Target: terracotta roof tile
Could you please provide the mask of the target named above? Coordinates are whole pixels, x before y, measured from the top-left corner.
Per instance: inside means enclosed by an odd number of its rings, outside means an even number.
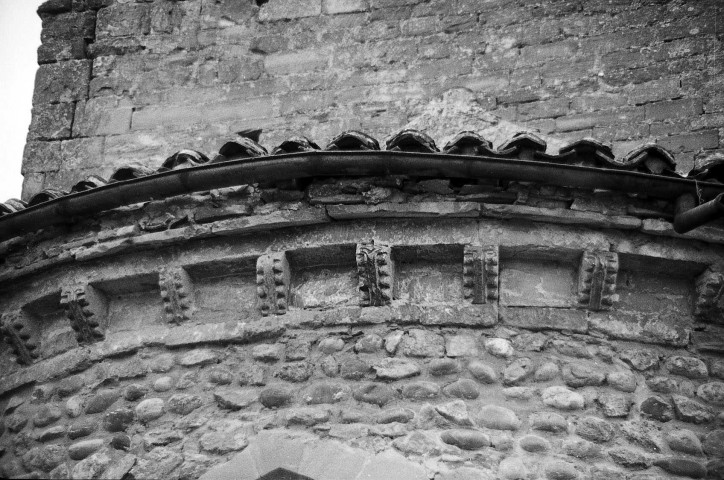
[[[447,143],[443,149],[445,154],[489,157],[537,161],[541,163],[552,163],[641,172],[649,174],[681,177],[675,171],[676,165],[673,155],[658,144],[645,144],[633,150],[621,158],[615,158],[611,146],[592,138],[585,138],[565,146],[556,154],[546,154],[547,143],[532,132],[519,132],[495,149],[491,142],[475,132],[462,131]],[[193,150],[181,150],[168,158],[157,171],[137,163],[124,166],[116,170],[107,182],[99,176],[91,176],[73,186],[70,193],[82,192],[111,183],[138,178],[169,170],[194,167],[210,162],[204,154]],[[269,155],[267,149],[258,143],[261,129],[250,129],[238,132],[237,137],[223,145],[210,163]],[[385,141],[387,151],[434,153],[439,151],[433,139],[425,133],[414,129],[405,129],[391,136]],[[352,130],[339,134],[325,147],[326,151],[372,151],[380,149],[379,141],[363,132]],[[708,155],[689,173],[688,178],[724,183],[724,154],[716,152]],[[272,155],[315,151],[320,149],[319,145],[305,136],[293,136],[272,150]],[[47,189],[35,195],[27,205],[32,206],[63,196],[68,193],[53,189]],[[0,216],[18,212],[26,207],[20,200],[9,200],[4,204],[0,204]]]
[[[380,150],[379,142],[374,138],[364,133],[355,130],[351,130],[342,133],[335,137],[327,146],[324,150],[331,151],[335,151],[376,150]]]
[[[386,142],[386,150],[393,151],[417,152],[424,153],[431,153],[439,151],[435,144],[434,140],[426,134],[417,130],[407,129],[399,132],[389,138]]]

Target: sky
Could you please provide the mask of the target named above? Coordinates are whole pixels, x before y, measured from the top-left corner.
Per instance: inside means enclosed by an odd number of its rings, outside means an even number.
[[[40,44],[41,21],[36,13],[37,7],[45,0],[0,0],[0,143],[2,155],[0,157],[0,202],[13,198],[20,198],[23,177],[20,173],[24,146],[31,117],[32,97],[35,74],[37,67],[37,49]]]

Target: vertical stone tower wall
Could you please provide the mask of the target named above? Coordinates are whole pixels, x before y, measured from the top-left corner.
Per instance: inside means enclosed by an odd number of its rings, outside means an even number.
[[[551,2],[448,0],[186,0],[180,1],[50,0],[39,9],[43,25],[32,120],[23,164],[25,200],[48,186],[65,189],[92,173],[107,177],[115,168],[132,161],[155,167],[178,148],[193,148],[211,155],[238,130],[263,127],[262,143],[273,147],[292,134],[306,134],[323,143],[345,129],[359,129],[381,138],[406,126],[423,129],[438,140],[464,129],[486,132],[494,142],[518,129],[537,131],[557,141],[592,136],[604,141],[614,141],[619,152],[627,153],[631,145],[653,140],[676,153],[682,173],[693,167],[695,152],[721,146],[724,105],[722,88],[724,9],[717,0],[685,1],[556,0]]]

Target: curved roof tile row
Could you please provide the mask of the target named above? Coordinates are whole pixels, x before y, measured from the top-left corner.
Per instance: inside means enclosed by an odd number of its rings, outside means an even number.
[[[651,143],[643,144],[619,159],[614,156],[611,146],[595,139],[585,138],[574,142],[560,149],[557,154],[546,154],[547,143],[537,135],[521,131],[495,149],[490,141],[474,132],[465,131],[458,134],[442,148],[442,153],[451,154],[525,160],[612,169],[626,170],[658,175],[681,177],[676,171],[675,159],[671,153],[659,145]],[[182,150],[167,158],[157,170],[138,164],[131,164],[118,168],[107,181],[95,174],[75,184],[68,193],[55,189],[47,189],[33,196],[27,204],[20,200],[12,199],[0,204],[0,217],[66,195],[99,187],[106,184],[133,179],[171,170],[194,167],[203,164],[258,157],[270,155],[267,149],[258,143],[260,130],[241,131],[235,140],[225,143],[212,159],[197,151],[191,150]],[[385,143],[385,150],[426,153],[440,152],[433,139],[425,133],[417,130],[405,129],[388,138]],[[346,131],[334,138],[323,150],[330,151],[370,151],[381,150],[379,142],[375,138],[358,131]],[[705,159],[684,178],[724,183],[724,154],[714,153]],[[294,136],[283,142],[271,151],[271,155],[295,153],[322,150],[315,142],[303,136]]]

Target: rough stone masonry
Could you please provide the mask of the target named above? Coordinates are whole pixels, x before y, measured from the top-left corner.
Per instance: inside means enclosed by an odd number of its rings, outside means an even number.
[[[724,477],[724,224],[720,221],[681,236],[672,230],[675,198],[507,179],[422,176],[415,162],[404,175],[323,177],[218,188],[120,206],[0,242],[0,478],[216,479],[415,480],[640,480]],[[24,164],[25,198],[48,186],[65,189],[91,174],[105,176],[131,161],[154,168],[184,146],[212,153],[242,129],[263,128],[262,143],[272,147],[293,134],[307,134],[323,143],[346,128],[358,128],[378,138],[407,126],[423,129],[439,142],[461,130],[478,130],[498,145],[518,128],[541,132],[552,146],[589,135],[613,142],[619,153],[652,140],[674,151],[681,172],[718,148],[722,130],[722,6],[715,2],[571,2],[295,0],[245,1],[48,0],[39,10],[44,22],[32,122]],[[530,157],[506,157],[512,168]],[[641,177],[641,172],[623,172],[621,178]],[[593,178],[605,169],[587,166]],[[119,183],[98,189],[112,194]]]
[[[262,142],[275,146],[292,134],[306,134],[323,144],[346,129],[358,129],[380,138],[407,126],[421,129],[438,139],[466,129],[486,132],[495,141],[519,129],[535,131],[560,141],[590,136],[614,143],[618,153],[630,151],[631,145],[654,141],[675,152],[682,172],[692,169],[696,152],[719,149],[724,127],[722,87],[724,10],[719,1],[512,1],[268,0],[187,0],[175,1],[51,0],[39,8],[43,26],[32,118],[23,165],[25,199],[47,187],[66,189],[93,173],[107,178],[118,167],[134,161],[156,168],[167,156],[183,147],[213,153],[239,129],[263,128]]]

